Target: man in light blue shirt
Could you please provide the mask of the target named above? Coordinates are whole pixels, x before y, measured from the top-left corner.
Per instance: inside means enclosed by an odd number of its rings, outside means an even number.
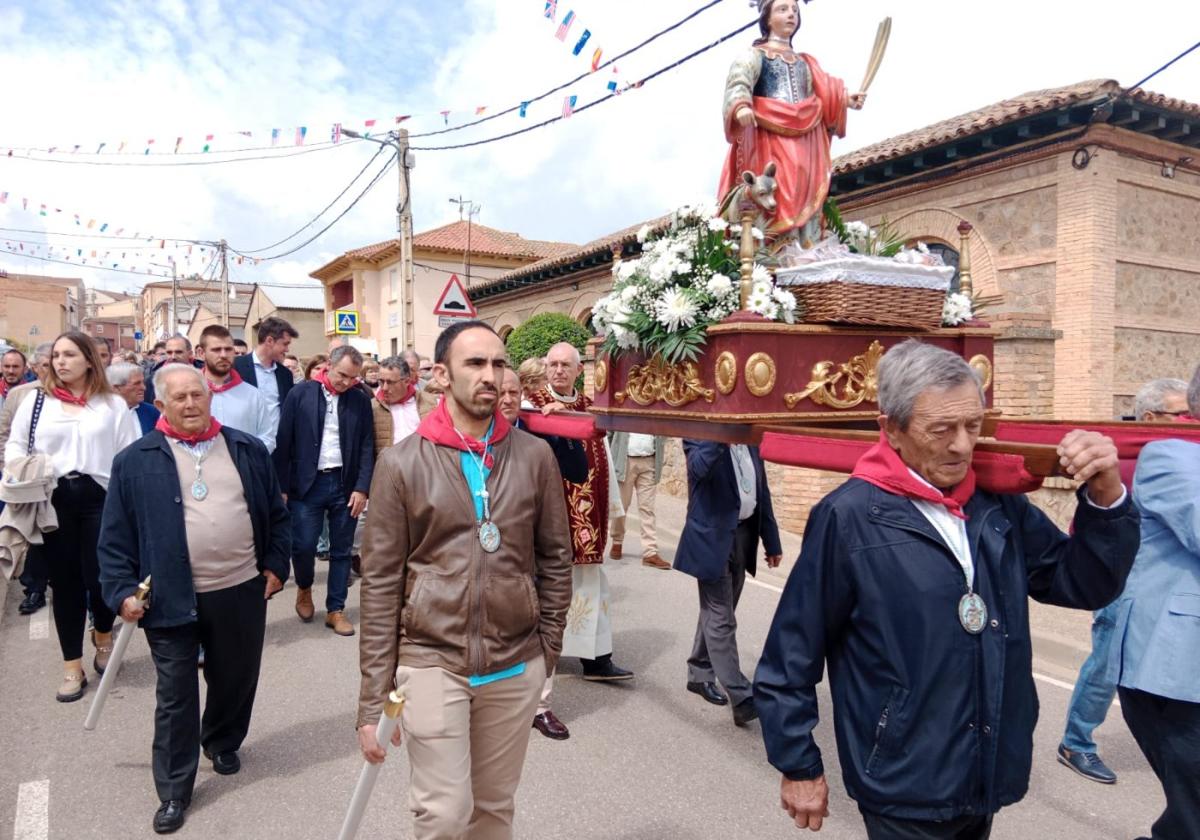
[[[267,403],[271,425],[277,429],[280,417],[280,407],[294,383],[291,371],[284,366],[283,361],[289,350],[292,340],[299,337],[298,331],[285,320],[272,316],[262,320],[257,329],[257,345],[253,352],[234,358],[234,368],[244,381],[260,390]]]
[[[1145,445],[1138,460],[1133,489],[1134,502],[1142,514],[1142,543],[1122,596],[1117,601],[1113,648],[1110,660],[1110,674],[1117,684],[1124,719],[1163,787],[1167,807],[1151,829],[1154,840],[1181,840],[1200,837],[1200,546],[1200,443],[1163,439]],[[1187,390],[1190,415],[1200,417],[1200,371],[1198,367]]]

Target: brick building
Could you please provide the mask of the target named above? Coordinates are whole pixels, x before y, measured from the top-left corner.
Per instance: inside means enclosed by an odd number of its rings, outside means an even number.
[[[870,146],[836,160],[831,188],[846,218],[877,224],[885,219],[907,238],[928,243],[953,263],[967,249],[975,291],[989,301],[984,316],[997,330],[994,395],[997,407],[1010,416],[1109,418],[1129,413],[1136,388],[1147,379],[1165,376],[1187,378],[1200,360],[1200,113],[1200,106],[1138,90],[1125,93],[1115,81],[1089,81],[1063,88],[1032,92]],[[637,225],[561,256],[509,272],[470,292],[481,316],[503,333],[535,313],[558,310],[586,323],[593,303],[610,288],[612,255],[635,256]],[[801,528],[811,505],[845,477],[792,469],[770,470],[780,521],[792,530]],[[1039,501],[1061,518],[1073,502],[1063,481],[1040,494]],[[664,484],[670,493],[686,493],[677,446]]]
[[[32,347],[49,340],[66,330],[79,328],[83,307],[83,284],[80,278],[61,278],[6,272],[0,268],[0,339],[6,339],[19,346]]]
[[[130,316],[113,316],[107,317],[85,318],[81,326],[82,331],[94,337],[106,338],[111,350],[137,350],[137,343],[134,336],[136,327],[134,317]]]

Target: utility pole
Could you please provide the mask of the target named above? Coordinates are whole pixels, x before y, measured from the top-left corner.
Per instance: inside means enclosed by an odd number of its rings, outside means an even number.
[[[414,286],[414,268],[412,251],[413,229],[410,172],[415,166],[415,158],[409,146],[409,134],[407,128],[388,132],[385,139],[364,135],[352,130],[342,128],[341,133],[352,138],[366,140],[393,148],[397,155],[399,178],[397,206],[397,232],[400,246],[401,269],[403,293],[404,325],[401,344],[407,349],[414,348],[414,313],[413,308]]]
[[[177,266],[174,256],[170,256],[170,262],[172,273],[172,293],[170,315],[170,324],[169,335],[173,335],[177,332],[178,316],[178,300],[179,288]]]
[[[221,263],[221,295],[222,299],[221,310],[221,324],[228,330],[230,319],[229,296],[228,263],[227,245],[226,240],[222,239],[219,244]]]
[[[465,213],[467,224],[467,240],[464,252],[464,272],[466,285],[469,289],[471,282],[471,251],[472,217],[478,216],[482,206],[469,199],[463,199],[460,193],[459,198],[449,198],[450,203],[458,204],[461,222]]]

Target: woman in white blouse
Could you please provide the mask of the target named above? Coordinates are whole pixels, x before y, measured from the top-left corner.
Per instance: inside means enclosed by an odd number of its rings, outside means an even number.
[[[96,649],[93,668],[102,674],[111,652],[114,615],[101,598],[96,550],[101,517],[114,456],[140,437],[137,421],[108,383],[97,349],[88,336],[74,331],[62,334],[54,341],[49,369],[38,395],[26,399],[15,413],[4,455],[7,461],[26,455],[33,425],[34,451],[49,457],[58,481],[52,500],[58,519],[58,529],[44,535],[45,543],[30,550],[43,552],[48,562],[56,628],[64,660],[64,679],[55,698],[63,703],[81,699],[87,682],[83,667],[83,634],[89,605],[94,619],[93,643]]]

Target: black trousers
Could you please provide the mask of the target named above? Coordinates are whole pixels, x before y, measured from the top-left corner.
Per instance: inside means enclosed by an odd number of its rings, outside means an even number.
[[[26,556],[25,564],[19,579],[26,595],[37,593],[45,594],[48,584],[48,569],[47,560],[41,546],[30,546]]]
[[[966,816],[944,821],[932,821],[910,820],[886,817],[860,809],[866,829],[868,840],[987,840],[991,833],[993,815],[979,816]]]
[[[90,606],[96,631],[102,633],[111,632],[115,616],[102,599],[97,552],[101,517],[106,493],[91,477],[85,475],[74,478],[60,478],[51,498],[58,518],[58,529],[45,534],[43,546],[31,548],[43,555],[48,568],[49,584],[53,591],[53,615],[64,661],[81,659],[83,650],[83,635],[87,613]]]
[[[1155,840],[1193,840],[1200,837],[1200,704],[1178,700],[1124,687],[1118,687],[1123,716],[1138,745],[1162,785],[1167,807],[1152,826],[1151,837]]]
[[[724,574],[717,580],[698,580],[699,612],[692,653],[688,660],[688,682],[710,682],[719,681],[734,706],[752,697],[752,685],[741,669],[736,636],[737,623],[736,611],[744,586],[748,564],[753,560],[757,547],[756,519],[752,516],[738,524]]]
[[[197,595],[197,622],[166,628],[147,628],[146,633],[157,674],[156,709],[151,765],[159,800],[178,799],[190,801],[202,747],[211,754],[239,750],[248,732],[259,676],[266,620],[265,579],[260,575],[241,585]],[[204,676],[209,692],[201,721],[197,660],[200,644],[204,647],[206,657]]]

